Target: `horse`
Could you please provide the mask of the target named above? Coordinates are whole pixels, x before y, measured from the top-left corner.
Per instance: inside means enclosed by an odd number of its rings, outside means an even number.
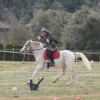
[[[88,59],[83,53],[79,52],[74,52],[67,50],[63,50],[59,51],[60,53],[60,57],[58,59],[54,59],[55,64],[54,68],[56,67],[60,67],[61,69],[61,71],[59,75],[56,79],[53,80],[53,83],[55,83],[59,78],[65,74],[66,68],[70,68],[69,69],[71,73],[71,78],[69,82],[68,81],[67,85],[72,85],[70,84],[74,83],[75,74],[73,66],[75,62],[75,59],[81,58],[83,63],[86,67],[88,70],[89,71],[93,70],[92,69],[91,65]],[[47,61],[43,56],[44,52],[45,52],[46,48],[44,48],[42,43],[37,41],[29,40],[23,45],[23,46],[20,51],[22,53],[26,52],[27,51],[32,51],[30,52],[34,55],[36,62],[36,67],[30,79],[31,81],[33,78],[40,69],[46,68],[47,64],[48,59]]]

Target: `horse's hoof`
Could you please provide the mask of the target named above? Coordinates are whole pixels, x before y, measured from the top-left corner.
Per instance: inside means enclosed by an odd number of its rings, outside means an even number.
[[[28,82],[25,84],[29,85],[30,83],[30,81],[26,81]]]
[[[55,79],[53,82],[54,83],[56,83]]]
[[[76,84],[72,83],[67,83],[66,86],[74,86]]]
[[[67,83],[66,86],[71,86],[72,84],[71,83]]]
[[[40,80],[44,77],[38,77],[38,80]]]

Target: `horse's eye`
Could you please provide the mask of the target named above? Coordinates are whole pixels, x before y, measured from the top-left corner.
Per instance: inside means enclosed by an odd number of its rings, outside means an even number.
[[[27,46],[26,44],[25,46]]]

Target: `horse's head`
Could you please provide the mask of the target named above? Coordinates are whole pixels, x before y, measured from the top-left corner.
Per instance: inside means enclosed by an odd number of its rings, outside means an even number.
[[[30,49],[30,44],[32,40],[28,40],[23,46],[21,50],[19,51],[22,53],[26,51],[29,51]]]
[[[37,49],[43,48],[43,44],[40,42],[29,40],[24,44],[24,45],[20,51],[22,53],[26,51],[39,50]]]

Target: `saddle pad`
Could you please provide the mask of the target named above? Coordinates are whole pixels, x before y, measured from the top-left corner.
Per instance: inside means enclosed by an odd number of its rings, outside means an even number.
[[[60,56],[60,51],[56,51],[58,52],[54,52],[53,57],[53,59],[58,59]],[[45,51],[43,55],[44,57],[44,59],[48,60],[48,57]]]

